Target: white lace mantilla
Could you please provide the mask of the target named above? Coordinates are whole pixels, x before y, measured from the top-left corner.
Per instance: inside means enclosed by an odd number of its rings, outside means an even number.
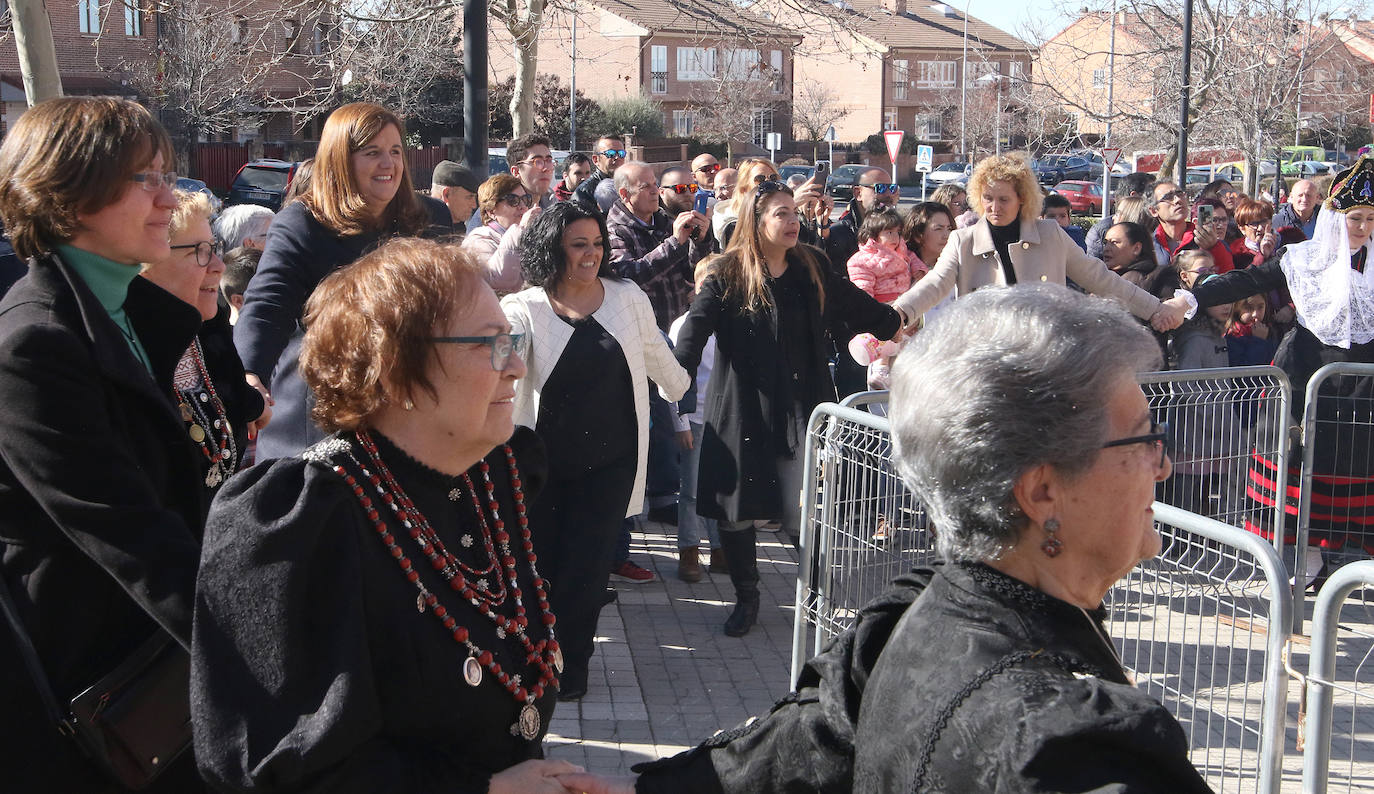
[[[1365,244],[1367,263],[1364,274],[1351,267],[1351,252],[1345,226],[1346,213],[1336,211],[1320,212],[1312,240],[1288,246],[1279,264],[1285,275],[1294,304],[1298,320],[1324,344],[1347,349],[1353,344],[1364,344],[1374,340],[1374,266],[1374,257],[1369,257],[1370,243]]]

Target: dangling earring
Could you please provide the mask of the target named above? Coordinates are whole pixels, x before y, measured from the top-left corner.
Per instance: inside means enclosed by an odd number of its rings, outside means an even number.
[[[1060,528],[1060,522],[1054,518],[1050,518],[1045,521],[1043,527],[1048,537],[1040,544],[1041,551],[1047,556],[1053,558],[1059,555],[1062,550],[1062,542],[1056,537],[1056,533]]]
[[[406,399],[403,404],[404,410],[408,411],[412,411],[415,407],[413,402],[409,399]]]

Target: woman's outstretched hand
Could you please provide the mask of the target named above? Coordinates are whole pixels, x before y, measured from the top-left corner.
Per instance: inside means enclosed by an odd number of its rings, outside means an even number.
[[[561,775],[586,775],[585,770],[566,761],[533,759],[522,762],[493,775],[489,783],[488,794],[564,794],[568,789],[562,784]]]
[[[584,772],[556,776],[558,781],[563,785],[565,791],[574,794],[634,794],[636,777],[610,777]]]

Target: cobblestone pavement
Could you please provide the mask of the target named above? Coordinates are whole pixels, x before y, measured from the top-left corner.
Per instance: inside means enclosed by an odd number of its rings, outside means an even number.
[[[707,574],[699,584],[688,584],[677,579],[676,527],[650,522],[633,534],[631,559],[657,573],[657,580],[640,585],[614,581],[619,600],[602,610],[587,696],[577,703],[559,703],[546,742],[547,757],[567,760],[601,773],[628,773],[631,764],[683,751],[722,728],[728,728],[767,709],[787,692],[798,557],[784,535],[758,532],[762,607],[758,624],[745,638],[724,637],[722,626],[734,601],[729,578],[721,573]]]
[[[646,584],[616,583],[619,600],[602,611],[588,694],[581,702],[558,704],[546,743],[548,757],[565,759],[602,773],[627,774],[633,764],[685,750],[713,733],[766,710],[788,691],[797,555],[784,535],[758,533],[762,603],[759,624],[743,639],[727,638],[720,630],[734,598],[728,577],[715,573],[692,585],[676,579],[675,527],[646,522],[633,534],[632,559],[656,572],[658,579]],[[1374,698],[1374,665],[1364,664],[1374,658],[1374,592],[1367,600],[1356,598],[1342,615],[1342,641],[1337,680],[1354,684],[1363,696],[1356,698],[1347,689],[1337,696],[1337,721],[1331,772],[1331,791],[1374,791]],[[1233,735],[1211,737],[1220,752],[1195,754],[1195,759],[1220,792],[1255,791],[1253,737],[1240,741]],[[1251,731],[1257,720],[1259,661],[1247,656],[1247,663],[1233,667],[1234,681],[1210,684],[1227,711],[1236,711],[1231,696],[1251,705],[1239,707]],[[1300,684],[1289,682],[1282,793],[1301,791],[1301,751],[1296,748]],[[1228,729],[1166,697],[1184,721],[1206,719],[1206,726],[1193,740]],[[1180,632],[1227,642],[1219,631],[1186,623],[1162,627],[1165,637]],[[1294,669],[1307,670],[1307,646],[1300,640],[1293,653]],[[1200,655],[1184,663],[1183,679],[1209,666]],[[1190,620],[1215,623],[1210,611],[1189,603]],[[1263,645],[1260,637],[1234,642]]]

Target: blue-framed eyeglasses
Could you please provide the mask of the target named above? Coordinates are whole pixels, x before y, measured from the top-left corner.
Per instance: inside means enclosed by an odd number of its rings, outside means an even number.
[[[491,365],[495,371],[502,372],[509,368],[510,359],[523,340],[524,334],[499,334],[482,336],[431,337],[429,341],[436,343],[485,344],[491,348]]]

